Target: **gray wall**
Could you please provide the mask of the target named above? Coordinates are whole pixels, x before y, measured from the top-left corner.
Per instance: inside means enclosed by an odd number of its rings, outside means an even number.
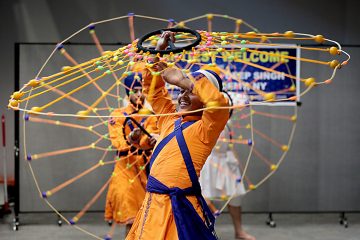
[[[220,13],[241,18],[265,32],[284,31],[291,30],[316,34],[320,33],[344,44],[359,44],[360,38],[358,28],[360,21],[357,10],[358,1],[342,1],[340,6],[339,1],[288,1],[284,0],[264,1],[173,1],[131,1],[127,2],[111,1],[0,1],[1,56],[0,101],[0,112],[5,112],[7,120],[8,143],[13,143],[13,112],[6,110],[8,97],[13,92],[14,66],[13,42],[58,42],[89,23],[126,14],[131,11],[139,14],[166,18],[185,19],[209,12]],[[328,87],[320,88],[304,97],[299,116],[299,122],[293,148],[277,174],[261,189],[252,193],[246,200],[250,210],[271,208],[276,209],[270,202],[287,203],[287,206],[294,206],[293,210],[330,210],[334,208],[359,210],[359,178],[355,171],[359,168],[359,155],[356,148],[359,142],[358,112],[359,106],[354,95],[359,91],[358,75],[359,50],[355,48],[348,48],[353,58],[349,65],[339,72],[334,83]],[[100,36],[102,42],[129,41],[126,24],[121,26],[109,25]],[[10,174],[13,175],[13,166],[12,145],[8,144],[7,150]],[[145,32],[152,26],[136,25],[137,35]],[[77,41],[88,41],[88,38],[78,38]],[[310,70],[320,76],[325,73]],[[291,182],[287,179],[298,179]],[[37,65],[38,69],[42,62]]]

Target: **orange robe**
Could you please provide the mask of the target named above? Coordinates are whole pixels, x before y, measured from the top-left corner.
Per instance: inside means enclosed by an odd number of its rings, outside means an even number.
[[[131,130],[128,124],[124,125],[125,119],[124,112],[130,115],[135,111],[130,104],[129,106],[119,109],[114,110],[111,115],[108,126],[109,130],[109,136],[113,146],[120,152],[122,152],[124,156],[120,156],[116,162],[107,194],[105,210],[105,219],[114,221],[121,224],[131,224],[142,204],[145,194],[145,189],[147,178],[145,168],[146,162],[150,156],[144,158],[141,154],[139,155],[134,152],[131,151],[131,146],[126,140]],[[157,117],[148,117],[144,123],[144,128],[150,133],[157,133]],[[148,149],[150,148],[147,142],[148,139],[146,135],[141,138],[140,145],[136,146],[141,149]],[[141,117],[133,117],[136,121],[140,123],[142,119]],[[133,123],[132,123],[135,129],[137,126]]]
[[[164,239],[169,240],[178,239],[177,230],[172,210],[170,196],[165,194],[151,193],[147,192],[141,208],[126,239],[131,240],[135,239],[154,240]],[[216,142],[228,119],[229,113],[228,109],[213,109],[204,111],[201,117],[188,116],[183,118],[183,122],[198,119],[198,121],[183,131],[184,138],[189,149],[190,153],[197,176],[200,176],[200,171]],[[169,188],[176,187],[183,189],[190,187],[192,184],[190,179],[181,153],[176,138],[172,138],[159,154],[153,163],[150,174]],[[176,109],[168,95],[164,82],[160,76],[155,76],[156,82],[155,89],[151,98],[147,98],[156,114],[167,113],[175,113]],[[227,106],[228,104],[224,96],[204,77],[195,81],[193,92],[200,98],[203,103],[216,102],[222,106]],[[174,130],[174,121],[180,117],[178,115],[160,116],[158,124],[160,131],[160,136],[157,143],[161,142],[160,141]],[[143,92],[148,95],[152,78],[151,73],[146,69],[143,74]],[[192,204],[199,215],[203,218],[201,208],[197,199],[195,196],[187,196],[187,198]]]

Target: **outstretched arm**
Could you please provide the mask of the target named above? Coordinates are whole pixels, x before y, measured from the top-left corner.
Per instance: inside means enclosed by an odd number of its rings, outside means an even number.
[[[143,92],[151,106],[152,106],[153,110],[156,114],[172,113],[176,112],[176,108],[172,101],[172,100],[165,87],[165,83],[163,80],[161,75],[156,75],[152,74],[152,73],[161,71],[167,67],[165,63],[159,62],[159,60],[156,56],[154,59],[154,67],[151,69],[146,68],[143,72]],[[174,40],[174,35],[167,32],[164,32],[161,36],[156,48],[157,50],[161,50],[166,49],[168,40]],[[173,118],[173,116],[165,117],[159,117],[159,125],[162,126],[168,120]]]

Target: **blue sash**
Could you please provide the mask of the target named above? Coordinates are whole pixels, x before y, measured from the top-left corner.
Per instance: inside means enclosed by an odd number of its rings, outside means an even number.
[[[129,115],[125,112],[123,112],[124,116],[126,116],[127,117],[125,121],[125,125],[128,125],[131,131],[133,131],[134,127],[131,121],[128,117]]]
[[[177,187],[169,188],[152,176],[150,174],[147,185],[147,191],[152,193],[165,194],[170,195],[171,203],[178,234],[179,240],[208,239],[213,240],[217,239],[217,237],[214,229],[215,219],[207,205],[205,200],[201,194],[201,190],[197,175],[184,137],[182,131],[194,123],[195,122],[186,122],[181,126],[181,118],[175,122],[175,130],[162,140],[155,149],[150,160],[150,167],[151,167],[155,159],[167,143],[174,137],[176,138],[188,172],[190,178],[192,183],[191,187],[185,189],[181,189]],[[199,203],[202,209],[205,220],[205,223],[195,210],[191,202],[185,196],[196,196]]]

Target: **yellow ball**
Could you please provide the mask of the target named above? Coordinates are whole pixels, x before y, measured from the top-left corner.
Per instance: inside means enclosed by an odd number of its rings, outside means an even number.
[[[308,86],[310,86],[314,84],[315,83],[315,79],[311,77],[312,78],[307,78],[305,81],[305,85]]]
[[[153,40],[149,43],[153,46],[156,46],[157,44],[157,40]]]
[[[20,98],[25,94],[22,92],[14,92],[12,97],[14,98],[12,99],[18,100],[22,99]]]
[[[35,114],[43,111],[44,110],[40,107],[32,107],[31,109],[31,113],[35,113]]]
[[[178,27],[183,28],[185,27],[185,23],[183,22],[179,22],[178,25]]]
[[[316,35],[314,38],[315,42],[319,43],[323,43],[325,40],[325,38],[321,35]]]
[[[119,58],[118,56],[114,56],[112,60],[112,61],[117,62]]]
[[[243,20],[239,19],[237,21],[236,19],[236,24],[239,25],[243,23]]]
[[[256,186],[252,184],[250,184],[249,187],[249,189],[254,190],[256,189]]]
[[[73,69],[71,68],[73,67],[67,66],[63,66],[61,69],[62,72],[67,72]]]
[[[334,60],[330,62],[329,65],[330,67],[334,69],[335,68],[339,65],[339,62],[336,60]]]
[[[292,92],[296,90],[296,86],[294,84],[290,86],[292,87],[289,88],[289,91],[293,91]]]
[[[9,103],[10,106],[15,108],[18,107],[19,103],[17,100],[11,100]]]
[[[337,51],[339,51],[337,47],[331,47],[329,50],[330,54],[332,55],[336,55],[340,52]]]
[[[81,119],[85,119],[86,117],[87,116],[88,116],[90,112],[88,110],[84,110],[82,111],[78,111],[77,114],[78,118]]]
[[[252,31],[248,32],[247,31],[246,35],[251,36],[255,36],[256,34],[256,32]]]
[[[221,195],[221,200],[227,200],[228,197],[225,195]]]
[[[40,85],[40,81],[35,79],[32,80],[31,79],[28,83],[28,86],[34,87],[38,87],[36,86]]]
[[[285,152],[288,151],[288,146],[286,145],[282,145],[281,149],[283,149],[281,150]]]
[[[271,171],[275,171],[277,169],[277,165],[273,164],[270,166]]]
[[[113,54],[113,52],[111,51],[104,51],[102,54],[102,56],[112,56]]]
[[[292,123],[293,122],[296,122],[297,120],[297,116],[295,115],[294,114],[291,118]]]
[[[261,41],[264,42],[266,42],[268,40],[267,36],[263,35],[261,37]]]
[[[285,37],[289,38],[293,38],[295,36],[293,31],[286,31],[284,34]]]
[[[207,18],[208,20],[212,20],[214,18],[213,14],[207,14]]]
[[[275,100],[275,93],[268,93],[264,95],[264,100],[267,101],[271,101]]]

